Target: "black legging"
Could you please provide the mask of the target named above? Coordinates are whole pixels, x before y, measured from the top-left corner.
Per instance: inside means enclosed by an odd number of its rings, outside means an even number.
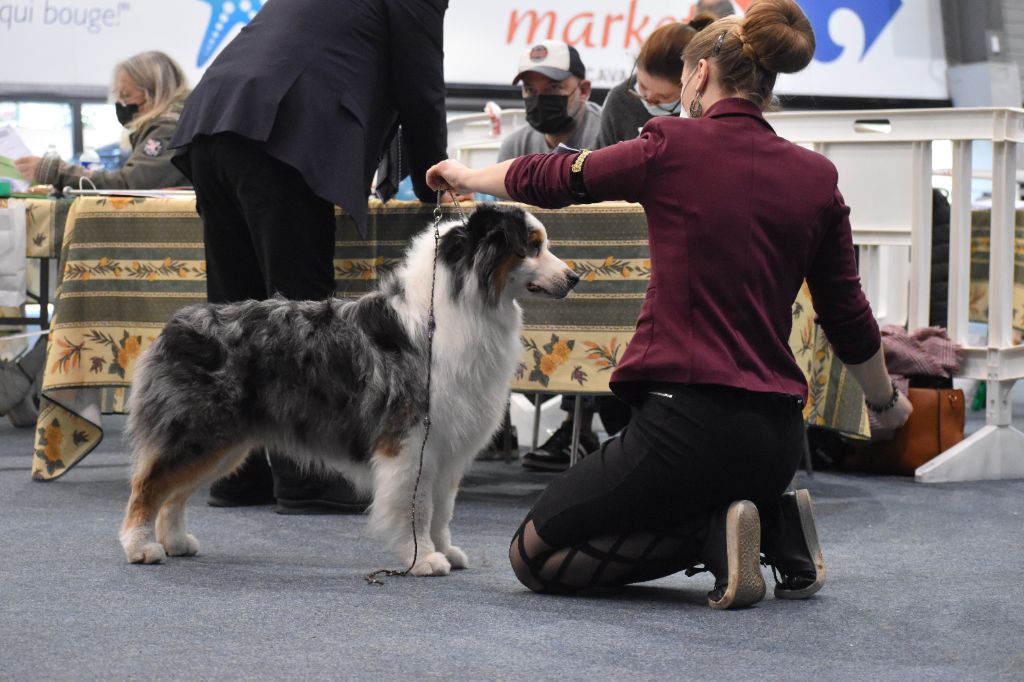
[[[698,564],[711,513],[738,499],[753,500],[765,518],[774,518],[780,496],[794,475],[806,445],[800,400],[793,396],[759,393],[723,386],[664,385],[651,387],[641,405],[634,407],[630,425],[556,480],[544,492],[511,541],[509,554],[516,576],[530,589],[542,592],[565,592],[598,586],[619,585],[655,579]]]

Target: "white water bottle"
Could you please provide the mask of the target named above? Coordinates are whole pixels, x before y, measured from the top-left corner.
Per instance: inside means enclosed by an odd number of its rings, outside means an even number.
[[[80,157],[79,162],[82,167],[89,171],[100,169],[103,167],[101,159],[95,149],[91,147],[86,147]]]

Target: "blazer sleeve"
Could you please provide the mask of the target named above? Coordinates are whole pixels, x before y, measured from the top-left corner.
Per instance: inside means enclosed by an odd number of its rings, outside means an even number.
[[[869,303],[861,286],[849,220],[850,210],[837,187],[831,202],[822,210],[823,233],[806,278],[810,289],[815,311],[826,335],[838,357],[846,364],[858,364],[867,360],[877,352],[881,344],[880,332]]]
[[[640,201],[648,176],[665,144],[664,135],[658,126],[649,124],[639,138],[594,151],[585,158],[582,169],[584,185],[592,201],[623,200],[633,202]],[[545,208],[556,208],[579,203],[570,190],[570,172],[577,155],[550,153],[525,156],[515,160],[505,176],[506,192],[515,200]]]
[[[434,202],[436,195],[426,184],[425,176],[429,167],[447,157],[447,133],[443,63],[443,22],[448,0],[390,0],[388,15],[391,48],[389,52],[389,77],[391,91],[397,102],[399,120],[408,148],[409,166],[415,194],[422,202]]]

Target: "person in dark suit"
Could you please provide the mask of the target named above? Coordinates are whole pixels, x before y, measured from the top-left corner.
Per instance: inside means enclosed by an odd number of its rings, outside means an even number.
[[[448,0],[277,0],[269,1],[211,65],[185,104],[172,146],[179,149],[173,161],[192,181],[204,227],[208,297],[213,303],[284,296],[291,299],[326,299],[334,294],[335,204],[344,208],[364,235],[372,175],[400,124],[417,197],[425,202],[436,198],[424,181],[426,168],[446,157],[447,134],[443,69],[443,20]],[[236,476],[216,482],[211,492],[211,504],[229,506],[277,501],[278,512],[358,511],[365,507],[343,481],[304,477],[273,456],[273,495],[264,456],[254,453]]]
[[[812,59],[815,44],[810,22],[793,0],[755,0],[744,17],[721,18],[699,32],[685,48],[680,99],[688,118],[656,117],[646,124],[640,137],[589,153],[530,156],[474,171],[447,160],[427,172],[430,185],[462,192],[484,192],[547,208],[611,199],[641,203],[649,225],[651,280],[632,341],[611,378],[612,391],[633,405],[631,424],[547,488],[512,539],[509,555],[516,575],[530,590],[560,592],[649,580],[702,564],[716,576],[707,603],[721,609],[759,602],[766,591],[759,564],[761,550],[777,572],[776,597],[800,599],[819,591],[826,575],[808,492],[785,493],[806,447],[802,411],[808,385],[789,348],[792,303],[806,278],[820,321],[836,353],[849,367],[884,429],[902,426],[913,408],[892,382],[882,356],[879,329],[860,285],[847,209],[837,185],[837,171],[828,159],[778,137],[761,114],[770,103],[777,73],[801,71]]]

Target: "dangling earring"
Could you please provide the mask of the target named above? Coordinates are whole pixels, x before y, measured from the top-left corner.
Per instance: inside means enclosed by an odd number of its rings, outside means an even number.
[[[702,96],[702,92],[697,92],[689,107],[689,111],[688,111],[690,118],[701,118],[703,114],[703,106],[701,100]]]

